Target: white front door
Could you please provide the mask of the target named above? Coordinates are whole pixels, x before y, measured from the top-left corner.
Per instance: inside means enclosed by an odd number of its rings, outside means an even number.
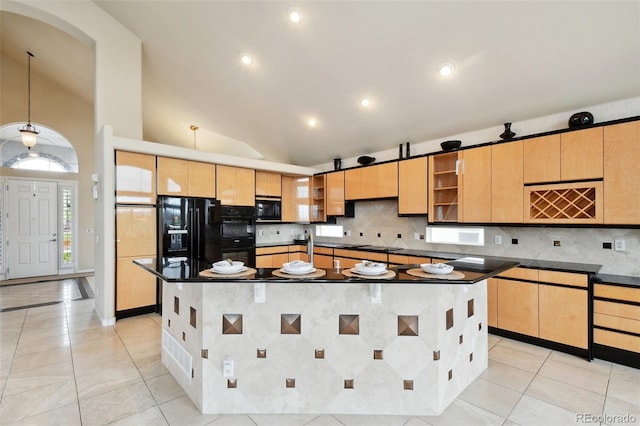
[[[7,235],[8,279],[53,275],[58,274],[58,237],[57,233],[58,197],[57,182],[29,180],[8,179],[8,202]]]

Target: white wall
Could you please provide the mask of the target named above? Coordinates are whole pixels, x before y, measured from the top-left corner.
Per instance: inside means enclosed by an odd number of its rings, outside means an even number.
[[[515,132],[517,137],[568,128],[568,119],[574,113],[587,110],[593,114],[595,123],[604,122],[629,117],[640,116],[640,96],[624,100],[591,106],[585,106],[579,109],[534,118],[521,122],[512,123],[511,130]],[[504,126],[500,125],[465,133],[452,135],[435,140],[411,142],[411,152],[412,156],[441,151],[440,143],[447,140],[461,140],[463,147],[502,140],[498,137],[504,130]],[[398,159],[398,148],[367,154],[376,158],[376,162]],[[357,157],[342,159],[342,168],[358,166]],[[333,170],[333,162],[312,166],[325,171]]]
[[[67,32],[88,44],[95,44],[95,84],[94,135],[107,123],[119,135],[136,139],[142,139],[141,41],[132,33],[90,0],[67,1],[63,0],[35,1],[30,0],[19,2],[4,0],[0,3],[0,9],[37,19]],[[109,240],[105,235],[113,236],[113,204],[106,204],[102,198],[96,201],[95,230],[96,310],[104,325],[115,323],[113,285],[110,286],[111,292],[105,292],[105,282],[113,281],[114,268],[113,247],[113,239]],[[95,150],[95,170],[101,177],[106,170],[113,169],[113,156],[103,156],[102,150]],[[96,136],[96,148],[99,148],[100,139]]]

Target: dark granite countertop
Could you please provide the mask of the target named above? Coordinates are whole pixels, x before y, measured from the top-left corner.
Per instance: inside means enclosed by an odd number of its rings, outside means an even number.
[[[629,287],[636,287],[640,288],[640,277],[629,276],[625,276],[606,274],[597,274],[595,278],[595,283],[605,283],[616,284]]]
[[[575,272],[591,274],[597,274],[603,265],[530,259],[503,257],[469,254],[424,250],[367,245],[331,243],[318,241],[313,246],[320,247],[352,249],[362,251],[380,252],[392,254],[426,257],[454,260],[465,257],[476,257],[498,261],[511,262],[518,263],[520,267],[561,271],[568,272]],[[264,243],[257,246],[264,247],[295,244],[293,243]]]
[[[302,281],[310,281],[326,283],[357,282],[382,283],[433,284],[472,284],[483,280],[517,266],[517,262],[513,262],[493,259],[485,259],[479,263],[460,260],[450,262],[456,270],[464,273],[464,278],[456,279],[442,279],[420,278],[407,274],[407,270],[420,266],[418,265],[406,265],[399,267],[388,268],[396,273],[395,277],[387,279],[360,277],[347,277],[341,273],[344,269],[325,268],[325,276],[321,278],[306,279],[302,276],[291,276],[291,278],[283,278],[275,276],[271,273],[279,268],[256,268],[256,273],[252,276],[240,278],[230,278],[220,274],[220,278],[210,278],[199,276],[200,271],[211,270],[211,264],[207,262],[191,259],[176,261],[171,261],[167,258],[149,258],[134,259],[134,263],[167,282],[195,282],[236,281],[253,281],[295,283]]]

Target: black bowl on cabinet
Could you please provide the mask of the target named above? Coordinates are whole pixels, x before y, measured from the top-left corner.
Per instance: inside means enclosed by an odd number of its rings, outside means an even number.
[[[461,145],[461,140],[450,140],[448,141],[442,142],[441,145],[442,149],[445,151],[453,150],[459,148]]]
[[[375,160],[375,158],[374,157],[366,156],[360,156],[357,160],[358,163],[362,165],[367,165],[372,164]]]

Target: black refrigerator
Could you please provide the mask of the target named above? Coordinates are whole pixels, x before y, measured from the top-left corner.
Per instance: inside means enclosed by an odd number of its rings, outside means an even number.
[[[219,201],[215,199],[192,197],[160,196],[157,201],[158,221],[158,257],[167,258],[180,258],[201,260],[209,262],[214,262],[219,260],[220,253],[216,243],[216,224],[220,222],[219,214]]]

